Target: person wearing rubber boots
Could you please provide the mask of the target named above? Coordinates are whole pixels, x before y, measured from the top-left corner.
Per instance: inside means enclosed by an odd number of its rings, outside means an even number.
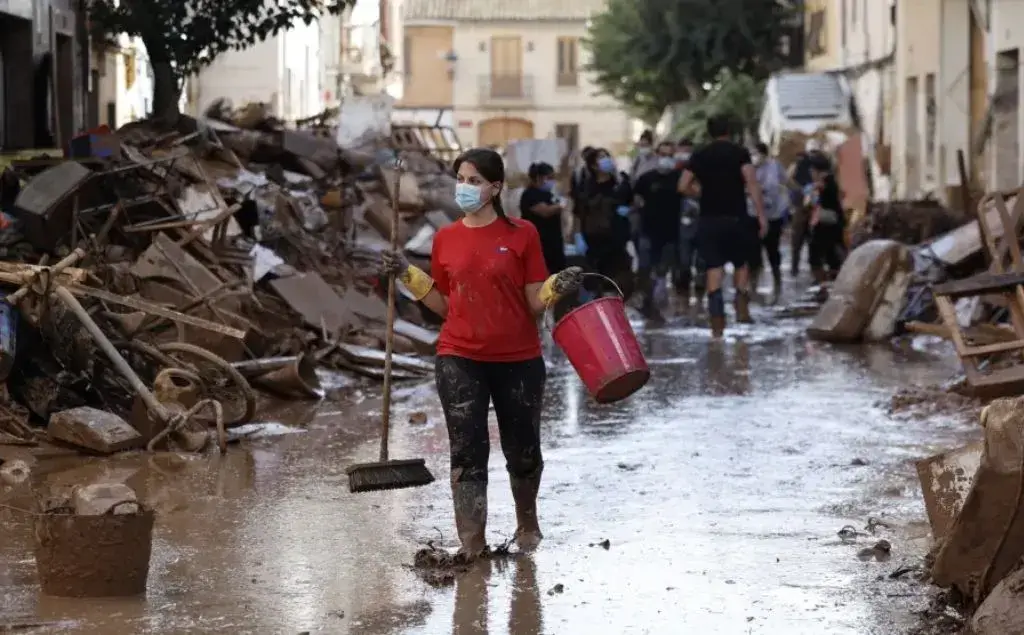
[[[767,226],[762,195],[749,150],[730,140],[730,125],[727,118],[712,115],[707,122],[708,135],[714,140],[691,155],[689,166],[680,177],[678,188],[683,195],[695,194],[699,186],[700,216],[698,222],[698,249],[707,269],[707,296],[711,330],[714,337],[722,337],[726,321],[722,286],[725,264],[732,263],[734,267],[735,306],[737,322],[752,322],[749,310],[750,298],[748,260],[750,250],[747,223],[747,197],[749,193],[758,223],[760,236],[764,235]]]
[[[532,223],[506,217],[499,198],[506,177],[502,158],[492,150],[479,148],[466,151],[453,164],[458,177],[455,200],[465,217],[439,230],[433,240],[430,275],[408,263],[401,252],[384,252],[381,265],[385,273],[396,275],[415,298],[444,320],[437,344],[436,383],[448,430],[451,465],[450,478],[461,559],[471,560],[488,550],[486,538],[489,443],[488,410],[493,405],[516,510],[515,541],[521,550],[533,549],[542,538],[536,505],[543,467],[540,438],[540,419],[546,375],[537,318],[559,298],[579,290],[583,270],[573,266],[549,276],[544,262],[541,240]]]
[[[656,303],[656,289],[665,287],[673,262],[677,260],[680,218],[682,198],[676,187],[682,172],[676,168],[675,145],[669,142],[661,142],[656,149],[658,160],[657,167],[641,176],[634,187],[634,194],[640,207],[640,229],[637,242],[639,263],[637,281],[644,298],[641,311],[645,318],[656,323],[664,321]]]
[[[805,190],[814,184],[811,172],[811,162],[813,157],[820,155],[820,144],[814,139],[809,139],[805,145],[804,151],[798,155],[789,172],[790,181],[793,186],[791,190],[792,218],[790,229],[791,253],[790,274],[794,278],[799,274],[801,256],[804,246],[809,244],[810,229],[809,224],[811,210],[805,201]]]

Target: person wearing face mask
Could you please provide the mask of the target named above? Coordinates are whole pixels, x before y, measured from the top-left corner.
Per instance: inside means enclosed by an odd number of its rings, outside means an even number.
[[[782,278],[780,244],[781,235],[786,221],[790,213],[790,192],[788,186],[789,179],[785,169],[777,158],[770,155],[766,144],[758,142],[754,156],[757,177],[761,187],[765,204],[765,214],[768,221],[767,229],[759,245],[759,250],[763,248],[768,260],[773,279],[773,288],[772,303],[778,302],[782,289]]]
[[[670,142],[661,142],[656,149],[658,160],[656,169],[643,174],[635,185],[634,194],[640,207],[640,229],[638,243],[639,269],[637,275],[640,290],[644,295],[641,312],[649,320],[659,322],[663,319],[655,303],[656,291],[666,285],[666,276],[677,257],[682,197],[676,187],[681,174],[675,156],[675,146]]]
[[[638,141],[635,152],[635,156],[628,175],[632,183],[636,183],[640,176],[651,170],[657,169],[658,160],[653,149],[654,141],[653,132],[649,129],[643,131]]]
[[[545,262],[549,273],[557,273],[566,267],[566,262],[561,217],[566,205],[554,194],[555,174],[553,166],[544,162],[531,164],[528,170],[529,184],[521,194],[520,207],[523,219],[532,223],[539,233]]]
[[[620,175],[615,161],[606,149],[598,149],[592,154],[590,168],[591,178],[586,182],[574,211],[580,221],[580,230],[587,245],[587,258],[589,266],[596,272],[615,281],[627,300],[633,291],[632,261],[627,249],[632,229],[630,219],[632,208],[632,194],[629,182]],[[588,291],[597,294],[616,291],[609,284],[599,279],[592,278],[587,281]]]
[[[401,252],[384,252],[381,269],[397,277],[422,304],[444,319],[437,345],[435,382],[447,425],[451,459],[451,486],[461,558],[471,561],[486,551],[487,492],[489,452],[488,411],[493,403],[516,510],[517,527],[514,536],[520,550],[531,550],[542,539],[536,505],[543,465],[540,440],[540,420],[546,372],[536,318],[558,299],[579,289],[583,270],[574,266],[550,276],[545,266],[540,238],[532,223],[506,217],[500,200],[505,174],[502,158],[491,149],[475,148],[463,153],[453,164],[458,176],[455,198],[465,217],[439,230],[434,237],[430,275],[408,263]]]

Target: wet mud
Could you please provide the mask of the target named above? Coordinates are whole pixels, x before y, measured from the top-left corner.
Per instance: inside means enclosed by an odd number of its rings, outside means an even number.
[[[260,418],[275,425],[252,428],[222,456],[128,455],[108,459],[52,458],[33,462],[30,483],[0,488],[0,630],[21,625],[23,633],[314,633],[379,635],[661,633],[808,635],[889,635],[912,632],[932,603],[934,592],[920,582],[929,533],[912,461],[976,435],[976,425],[949,416],[894,417],[887,406],[896,390],[940,384],[957,371],[950,351],[885,345],[843,349],[806,340],[806,319],[773,319],[768,309],[754,308],[757,324],[730,328],[718,343],[688,318],[672,318],[656,330],[637,327],[654,374],[648,386],[624,403],[597,405],[550,343],[541,430],[545,465],[538,509],[545,538],[536,552],[451,566],[445,556],[457,547],[447,478],[421,488],[354,495],[347,492],[344,467],[376,457],[377,398],[368,390],[323,379],[330,399],[318,405],[294,404],[260,408]],[[32,545],[32,519],[17,510],[31,504],[32,488],[57,487],[101,479],[126,481],[156,513],[148,591],[144,598],[77,600],[40,596]],[[435,476],[448,474],[447,431],[432,381],[398,387],[393,457],[424,457]],[[488,543],[501,546],[511,539],[516,526],[509,481],[492,412],[490,434]]]

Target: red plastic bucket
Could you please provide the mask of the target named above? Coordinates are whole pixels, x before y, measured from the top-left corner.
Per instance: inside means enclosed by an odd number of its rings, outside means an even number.
[[[571,311],[561,318],[552,330],[552,337],[565,354],[592,396],[598,403],[611,403],[627,398],[645,385],[650,377],[650,371],[626,315],[624,302],[620,297],[606,297],[591,301]]]

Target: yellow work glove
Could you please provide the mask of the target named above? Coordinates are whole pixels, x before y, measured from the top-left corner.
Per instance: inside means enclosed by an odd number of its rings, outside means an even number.
[[[398,278],[413,295],[418,302],[426,297],[434,286],[434,280],[425,272],[416,266],[410,265]]]
[[[560,272],[552,275],[547,278],[538,292],[538,298],[544,306],[549,306],[557,301],[566,294],[572,293],[578,290],[582,284],[583,278],[583,270],[579,267],[568,267]]]
[[[388,250],[381,253],[381,272],[386,275],[394,275],[413,295],[417,301],[421,300],[430,292],[434,285],[433,279],[424,271],[410,264],[402,253]]]

